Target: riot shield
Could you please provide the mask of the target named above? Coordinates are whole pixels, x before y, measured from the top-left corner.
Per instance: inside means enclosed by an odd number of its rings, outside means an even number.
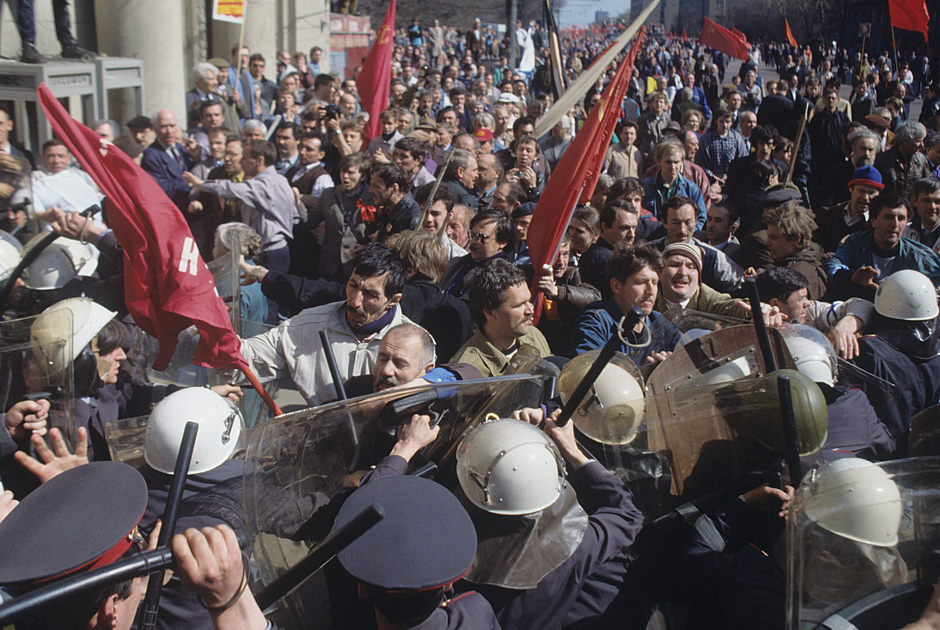
[[[631,411],[640,415],[634,421],[635,435],[627,443],[617,444],[618,440],[594,439],[584,433],[584,445],[612,471],[626,481],[647,519],[657,518],[685,502],[732,490],[762,476],[769,476],[779,471],[781,450],[777,435],[769,433],[781,427],[776,385],[765,378],[764,360],[760,356],[753,326],[726,327],[692,340],[656,367],[646,383],[647,392],[642,406],[634,405]],[[770,329],[771,339],[778,367],[792,367],[792,361],[778,332]],[[810,428],[807,448],[817,447],[820,436]],[[596,438],[606,430],[590,431]]]
[[[229,308],[229,313],[235,333],[240,337],[244,336],[242,331],[241,310],[241,291],[239,263],[240,259],[237,233],[233,232],[233,238],[235,247],[226,254],[211,261],[207,265],[213,277],[218,294]]]
[[[394,390],[312,408],[275,418],[257,427],[250,437],[245,464],[245,512],[261,583],[267,585],[295,563],[331,530],[336,513],[361,476],[353,473],[367,470],[386,455],[395,442],[393,417],[389,416],[390,403],[399,403],[401,417],[408,417],[419,407],[430,412],[441,428],[438,438],[420,453],[416,467],[428,462],[438,467],[432,476],[449,488],[456,487],[454,452],[461,438],[487,417],[506,417],[519,408],[539,405],[543,382],[537,377],[522,375],[436,385],[417,389]],[[289,627],[326,628],[330,622],[330,603],[316,577],[279,602],[274,617]],[[420,405],[410,406],[408,400],[424,400]]]
[[[661,314],[665,319],[675,325],[682,334],[680,345],[684,345],[690,341],[711,332],[734,326],[747,325],[747,321],[741,319],[693,310],[685,308],[674,307]]]
[[[149,415],[145,415],[106,422],[104,429],[105,435],[112,461],[122,462],[137,468],[145,464],[144,451],[145,434]]]
[[[71,340],[73,332],[72,313],[64,309],[36,324],[37,316],[0,322],[0,400],[3,412],[28,396],[34,399],[42,397],[50,400],[49,426],[61,429],[69,445],[74,448],[75,438],[74,411],[74,389]]]
[[[940,576],[935,558],[940,545],[940,457],[924,457],[875,464],[857,460],[833,476],[833,463],[822,464],[807,473],[791,505],[788,520],[787,569],[787,626],[789,630],[820,628],[898,629],[918,618],[933,591],[933,584]]]

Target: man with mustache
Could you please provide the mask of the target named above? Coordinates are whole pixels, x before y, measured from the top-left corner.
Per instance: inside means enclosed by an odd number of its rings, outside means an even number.
[[[286,374],[290,376],[309,405],[316,406],[335,398],[335,390],[318,334],[320,330],[328,330],[340,377],[345,381],[354,376],[372,373],[382,339],[391,328],[409,321],[398,306],[408,274],[399,256],[382,244],[370,244],[359,254],[345,288],[347,300],[305,310],[268,332],[243,341],[241,352],[262,382],[277,379]]]
[[[467,294],[472,318],[477,326],[476,332],[451,360],[451,363],[466,363],[479,369],[484,378],[501,374],[506,368],[514,353],[528,346],[543,358],[552,355],[549,345],[540,331],[531,324],[534,311],[524,271],[501,258],[493,258],[468,274],[467,283]]]

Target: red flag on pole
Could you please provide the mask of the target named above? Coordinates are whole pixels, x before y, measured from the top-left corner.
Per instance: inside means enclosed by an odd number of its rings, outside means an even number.
[[[683,28],[682,41],[683,42],[685,43],[687,40],[687,34],[685,28]]]
[[[393,49],[396,6],[396,0],[392,0],[386,14],[385,19],[367,56],[357,80],[358,90],[363,110],[369,112],[370,119],[364,131],[364,140],[366,144],[380,133],[380,112],[388,106],[391,80],[391,66]]]
[[[716,23],[708,18],[704,18],[703,28],[700,40],[701,44],[729,55],[742,60],[747,60],[747,54],[748,48],[746,42],[732,32]]]
[[[923,33],[926,42],[928,39],[928,33],[929,15],[925,0],[889,0],[890,19],[892,26],[901,29],[915,31]]]
[[[152,367],[160,371],[167,367],[176,347],[179,333],[194,325],[201,336],[193,364],[220,369],[241,369],[273,410],[280,415],[280,410],[263,390],[240,353],[240,341],[233,331],[225,305],[218,294],[210,271],[200,256],[190,230],[182,214],[153,179],[122,151],[113,145],[103,145],[101,136],[74,120],[43,82],[38,89],[39,100],[54,131],[99,186],[108,199],[108,221],[124,251],[125,301],[136,324],[159,341],[159,354]]]
[[[798,48],[799,47],[797,43],[790,27],[787,19],[785,19],[785,37],[790,45]]]
[[[535,274],[531,290],[535,296],[539,275],[544,265],[552,265],[561,240],[582,190],[589,178],[592,165],[599,167],[605,156],[608,142],[602,142],[606,125],[619,119],[625,87],[629,82],[629,73],[644,36],[644,30],[640,30],[626,61],[619,68],[617,74],[605,89],[600,99],[562,157],[549,180],[533,214],[527,237],[527,242]],[[544,297],[539,292],[535,305],[534,323],[538,322]]]

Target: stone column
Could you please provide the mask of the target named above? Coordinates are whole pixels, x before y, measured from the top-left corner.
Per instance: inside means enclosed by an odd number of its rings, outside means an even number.
[[[95,9],[99,50],[102,54],[137,58],[144,62],[145,99],[143,112],[150,117],[160,108],[169,108],[176,112],[181,124],[185,127],[185,93],[190,87],[186,57],[185,6],[183,0],[95,0]],[[132,103],[123,103],[120,92],[112,100],[111,112],[122,124],[132,116]]]

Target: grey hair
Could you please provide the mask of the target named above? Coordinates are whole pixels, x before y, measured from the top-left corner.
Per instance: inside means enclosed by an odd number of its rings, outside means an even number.
[[[247,259],[254,259],[261,251],[261,238],[254,229],[243,223],[237,222],[232,222],[219,225],[216,231],[216,241],[230,251],[234,251],[237,242],[240,254]]]
[[[473,120],[473,125],[475,128],[478,127],[495,128],[495,118],[490,114],[486,112],[481,113],[476,115]]]
[[[191,78],[194,83],[205,79],[206,75],[211,73],[216,74],[218,73],[218,68],[212,64],[207,62],[200,62],[193,67],[191,73]]]
[[[249,119],[244,122],[242,126],[242,134],[260,130],[262,134],[267,134],[267,129],[263,122],[253,119]]]
[[[475,158],[470,152],[463,149],[454,149],[452,157],[447,169],[446,174],[449,177],[456,177],[457,169],[467,169]]]
[[[112,135],[115,139],[121,135],[119,126],[115,120],[109,119],[101,119],[93,122],[91,126],[92,129],[96,129],[100,126],[106,124],[110,126]]]
[[[858,139],[871,139],[875,141],[880,150],[880,138],[873,132],[866,128],[859,128],[850,133],[847,137],[847,139],[852,147]]]
[[[925,126],[919,122],[913,121],[907,121],[898,127],[895,134],[895,138],[897,142],[913,141],[916,142],[922,140],[926,137],[927,133]]]
[[[398,335],[415,337],[419,339],[420,345],[421,355],[419,359],[422,366],[436,363],[436,352],[435,341],[429,332],[422,327],[411,323],[404,323],[393,327],[385,334],[384,339],[390,339],[393,334]]]

